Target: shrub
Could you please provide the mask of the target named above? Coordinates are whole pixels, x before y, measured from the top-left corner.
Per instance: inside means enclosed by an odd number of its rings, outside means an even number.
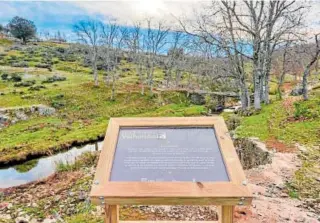
[[[261,113],[260,112],[260,110],[257,110],[252,107],[251,108],[241,109],[237,110],[236,113],[237,114],[240,116],[249,116],[257,114]]]
[[[303,101],[295,102],[294,105],[295,110],[294,111],[294,118],[298,119],[301,118],[307,118],[307,119],[320,117],[320,99],[312,99],[308,101]]]
[[[234,115],[230,116],[226,122],[227,126],[230,131],[235,130],[239,125],[240,127],[241,121],[241,117],[240,117],[237,115]]]
[[[50,64],[40,63],[38,64],[36,64],[35,67],[40,68],[47,68],[47,69],[51,67],[51,65]]]
[[[51,106],[57,109],[61,108],[65,106],[65,102],[57,101],[55,100],[51,102]]]
[[[22,79],[20,75],[18,74],[12,74],[10,78],[10,80],[14,82],[18,82],[22,81]]]
[[[31,86],[30,88],[27,89],[30,91],[38,91],[42,89],[43,89],[47,88],[43,85],[39,85],[35,86]]]
[[[35,84],[37,82],[34,80],[27,80],[29,81],[25,81],[14,84],[14,87],[29,87]]]
[[[28,63],[27,63],[23,61],[24,62],[20,62],[12,63],[11,66],[14,67],[29,67]]]
[[[66,79],[66,77],[59,76],[53,75],[55,76],[49,77],[45,80],[41,82],[43,83],[52,83],[58,81],[65,81]]]
[[[4,73],[2,74],[1,75],[1,79],[3,80],[7,80],[8,78],[8,74]]]

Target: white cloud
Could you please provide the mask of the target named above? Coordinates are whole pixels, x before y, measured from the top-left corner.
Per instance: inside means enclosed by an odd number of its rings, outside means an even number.
[[[130,24],[131,22],[144,19],[148,17],[152,17],[156,20],[164,20],[171,24],[175,23],[176,19],[172,15],[177,17],[184,16],[193,18],[194,10],[199,10],[204,6],[202,5],[211,1],[207,0],[202,1],[192,0],[173,0],[169,1],[161,0],[115,0],[113,1],[101,1],[97,2],[87,1],[73,1],[73,3],[88,11],[91,15],[99,14],[106,18],[115,18],[120,24]],[[311,6],[307,14],[306,19],[307,25],[312,33],[320,31],[320,0],[309,1]]]
[[[198,1],[194,0],[184,1],[180,1],[146,0],[138,0],[134,1],[124,0],[118,0],[116,1],[90,2],[86,1],[74,2],[73,3],[85,9],[92,14],[99,14],[104,16],[107,18],[115,18],[119,23],[124,24],[129,24],[134,21],[138,21],[147,18],[152,18],[156,20],[164,20],[170,23],[175,21],[174,15],[178,17],[184,15],[192,15],[194,9],[199,7],[202,3]]]

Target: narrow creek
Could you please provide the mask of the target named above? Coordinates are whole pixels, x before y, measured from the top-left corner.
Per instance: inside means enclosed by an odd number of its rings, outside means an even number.
[[[57,163],[73,163],[76,159],[79,156],[85,152],[92,152],[98,150],[100,150],[102,145],[102,141],[93,144],[89,144],[79,147],[72,147],[70,150],[49,156],[38,159],[30,160],[22,164],[4,168],[0,170],[0,188],[6,188],[14,186],[18,186],[24,184],[34,181],[42,179],[49,176],[55,172]]]

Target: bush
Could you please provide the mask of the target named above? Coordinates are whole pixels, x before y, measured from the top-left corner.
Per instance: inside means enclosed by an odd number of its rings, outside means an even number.
[[[38,64],[36,64],[35,67],[40,68],[47,68],[47,69],[51,67],[51,65],[50,64],[40,63]]]
[[[65,106],[65,102],[57,101],[55,100],[51,102],[51,106],[57,109],[61,108]]]
[[[230,116],[226,122],[227,126],[230,131],[235,130],[239,125],[240,127],[241,121],[241,117],[240,117],[237,115],[234,115]]]
[[[20,75],[18,74],[12,74],[10,78],[10,81],[17,82],[23,81],[22,80],[22,79]]]
[[[53,75],[55,76],[49,77],[45,80],[41,82],[43,83],[52,83],[58,81],[65,81],[66,79],[66,77],[59,76]]]
[[[8,74],[4,73],[2,74],[1,75],[1,79],[3,80],[7,80],[8,78]]]
[[[25,68],[29,67],[28,63],[27,63],[23,61],[24,62],[20,62],[12,63],[11,66],[14,67],[25,67]]]
[[[37,82],[34,80],[27,80],[29,81],[25,81],[18,83],[14,84],[14,87],[29,87],[35,84]]]
[[[308,119],[320,117],[320,99],[312,99],[308,101],[303,101],[295,102],[294,105],[295,108],[294,113],[294,118],[298,119],[301,118],[306,118]]]
[[[252,107],[251,108],[241,109],[237,110],[236,113],[237,114],[240,116],[250,116],[255,115],[260,113],[260,110],[257,110]]]
[[[47,88],[43,85],[39,85],[35,86],[31,86],[30,88],[27,89],[30,91],[41,91],[39,90]]]

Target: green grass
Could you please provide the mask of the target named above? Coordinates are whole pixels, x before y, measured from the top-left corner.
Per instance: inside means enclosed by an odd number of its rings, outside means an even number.
[[[294,121],[296,120],[289,121],[288,118],[294,118],[294,114],[289,114],[287,109],[283,107],[282,101],[276,101],[268,106],[263,106],[261,111],[259,114],[247,117],[242,118],[241,126],[237,128],[237,134],[241,137],[257,137],[264,141],[272,137],[282,141],[289,145],[298,142],[305,145],[316,145],[320,143],[319,133],[320,129],[320,116],[315,116],[305,120],[301,121]],[[318,106],[319,100],[313,98],[309,101],[297,102],[303,106],[309,107],[306,105],[309,104],[310,106],[309,110],[313,111],[317,108],[312,109],[310,108]]]
[[[99,153],[87,152],[82,154],[81,155],[81,156],[77,158],[77,160],[73,163],[63,163],[62,161],[57,163],[56,164],[56,172],[57,172],[76,171],[81,169],[81,168],[94,166],[97,160],[98,154]]]
[[[66,218],[66,222],[69,223],[103,223],[104,221],[102,217],[98,217],[94,216],[90,213],[83,213],[79,214],[73,215],[70,217]]]

